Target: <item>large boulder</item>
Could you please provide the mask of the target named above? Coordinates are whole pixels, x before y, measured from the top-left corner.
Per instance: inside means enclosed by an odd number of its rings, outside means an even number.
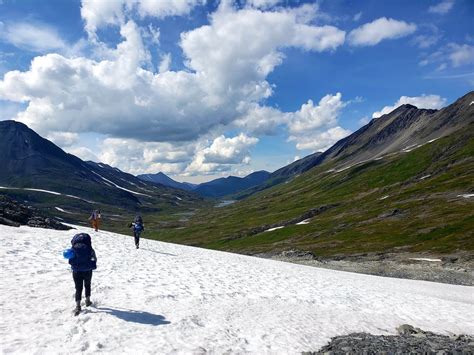
[[[27,206],[16,201],[5,195],[0,195],[0,224],[17,227],[21,225],[27,225],[33,227],[61,230],[68,230],[72,228],[61,223],[55,219],[43,216],[38,210],[30,206]]]

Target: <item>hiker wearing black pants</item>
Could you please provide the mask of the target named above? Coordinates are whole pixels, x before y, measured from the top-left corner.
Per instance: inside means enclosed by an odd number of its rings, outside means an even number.
[[[142,217],[139,215],[138,214],[135,218],[134,223],[133,221],[130,225],[133,231],[135,242],[136,249],[139,249],[139,243],[141,234],[144,230],[144,225]]]
[[[69,260],[72,270],[73,278],[76,290],[75,295],[76,307],[73,314],[78,316],[81,311],[81,300],[83,288],[85,287],[85,294],[86,298],[85,305],[89,306],[93,303],[90,301],[91,291],[92,270],[96,270],[96,260],[97,260],[95,252],[91,244],[91,237],[85,233],[79,233],[73,237],[71,242],[72,246],[71,250],[72,252],[72,256]]]

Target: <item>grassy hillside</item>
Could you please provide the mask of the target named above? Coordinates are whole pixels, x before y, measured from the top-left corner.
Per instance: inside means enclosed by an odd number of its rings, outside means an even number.
[[[187,221],[183,220],[174,225],[158,224],[162,219],[150,215],[147,236],[161,240],[244,253],[253,253],[294,249],[307,250],[322,256],[329,255],[402,250],[411,251],[432,251],[438,253],[447,253],[459,250],[474,251],[474,198],[459,197],[463,194],[474,193],[474,128],[472,124],[467,128],[410,151],[396,153],[379,160],[373,160],[342,170],[337,161],[318,166],[288,182],[260,192],[225,208],[207,208],[199,211]],[[308,224],[296,226],[295,221],[302,220],[306,211],[328,205],[335,205],[311,218]],[[262,230],[288,223],[294,223],[281,229],[268,232]],[[330,171],[337,166],[338,171]]]

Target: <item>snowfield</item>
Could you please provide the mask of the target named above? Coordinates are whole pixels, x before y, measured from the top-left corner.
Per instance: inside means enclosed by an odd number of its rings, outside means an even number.
[[[395,328],[404,323],[442,334],[461,333],[474,334],[473,312],[474,288],[428,282],[387,278],[329,270],[178,245],[142,240],[141,249],[135,250],[133,238],[107,232],[94,233],[88,228],[79,229],[91,234],[98,259],[98,268],[93,274],[92,299],[95,304],[77,317],[72,316],[74,287],[67,262],[62,256],[62,250],[68,247],[71,237],[79,231],[55,231],[25,227],[16,228],[0,226],[0,308],[0,353],[115,353],[155,354],[176,353],[190,354],[213,353],[295,354],[302,351],[317,350],[334,336],[361,331],[377,334],[395,334]]]

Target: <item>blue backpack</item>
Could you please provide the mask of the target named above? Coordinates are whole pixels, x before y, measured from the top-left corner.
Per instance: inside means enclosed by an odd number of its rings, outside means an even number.
[[[136,232],[141,233],[144,229],[144,227],[142,223],[135,222],[133,225],[133,231]]]
[[[140,233],[144,230],[143,221],[142,217],[139,214],[137,217],[136,215],[133,225],[133,231],[139,233]]]
[[[84,233],[80,233],[75,235],[71,241],[72,247],[74,254],[73,258],[69,259],[69,263],[71,266],[73,271],[78,272],[95,270],[97,266],[96,265],[97,260],[94,249],[92,248],[90,235]]]

